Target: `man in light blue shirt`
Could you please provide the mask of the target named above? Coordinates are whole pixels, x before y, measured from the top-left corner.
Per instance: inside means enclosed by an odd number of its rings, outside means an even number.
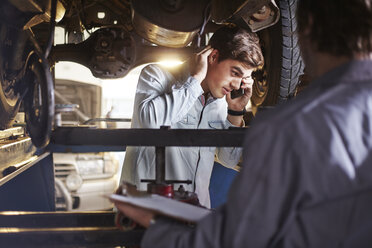
[[[244,125],[243,116],[245,108],[250,98],[253,81],[251,75],[253,70],[263,65],[263,59],[257,35],[239,28],[227,26],[216,31],[210,41],[210,48],[193,58],[176,71],[170,71],[158,65],[150,65],[144,68],[140,75],[136,92],[131,128],[159,128],[164,125],[174,129],[226,129],[233,126],[240,127]],[[197,193],[201,205],[210,207],[209,186],[210,177],[216,155],[218,160],[225,166],[233,167],[237,165],[241,157],[241,148],[190,147],[166,147],[166,180],[192,180],[192,185],[184,185],[186,190]],[[141,179],[155,179],[155,147],[127,147],[122,175],[122,179],[136,185],[139,190],[146,190],[147,183],[141,183]],[[232,99],[230,95],[231,90],[238,90],[241,86],[246,91],[242,96]]]
[[[119,209],[145,227],[149,227],[142,241],[141,247],[255,247],[348,247],[353,248],[371,247],[372,240],[372,64],[372,0],[299,0],[297,13],[299,40],[301,51],[312,83],[294,100],[262,114],[255,122],[247,133],[243,160],[243,169],[232,185],[227,203],[198,222],[194,229],[166,219],[157,219],[154,224],[148,225],[154,216],[151,212],[120,203],[115,203]]]

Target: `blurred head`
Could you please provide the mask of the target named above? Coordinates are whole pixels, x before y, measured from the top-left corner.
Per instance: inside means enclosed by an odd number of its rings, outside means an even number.
[[[357,55],[369,55],[372,51],[372,0],[308,0],[298,0],[297,14],[298,32],[300,37],[305,35],[316,51],[329,54],[335,56],[342,56],[351,58]]]
[[[239,89],[242,80],[248,83],[253,83],[251,76],[252,71],[264,65],[264,60],[260,46],[258,36],[254,33],[248,31],[235,26],[223,26],[214,33],[209,42],[209,45],[214,49],[208,58],[208,68],[207,75],[204,81],[205,90],[209,92],[216,98],[221,98],[228,94],[233,90]]]

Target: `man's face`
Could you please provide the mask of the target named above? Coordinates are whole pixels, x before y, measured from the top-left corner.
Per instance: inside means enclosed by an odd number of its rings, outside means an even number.
[[[242,81],[243,79],[245,84],[253,85],[253,79],[251,78],[251,74],[254,68],[248,68],[240,62],[236,60],[228,59],[218,62],[217,56],[216,58],[212,58],[209,62],[208,70],[206,80],[207,91],[209,91],[213,97],[217,98],[221,98],[228,94],[233,90],[239,89]],[[216,55],[212,53],[210,56]]]

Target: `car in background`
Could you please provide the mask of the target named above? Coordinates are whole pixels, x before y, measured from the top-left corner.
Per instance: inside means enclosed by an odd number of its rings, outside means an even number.
[[[71,210],[77,211],[96,210],[107,210],[112,209],[113,205],[108,199],[102,196],[113,193],[118,186],[119,179],[120,175],[118,174],[119,164],[118,159],[110,152],[100,152],[98,153],[54,153],[53,157],[55,168],[56,202],[56,210],[70,211]]]
[[[56,210],[65,211],[110,210],[114,205],[104,196],[114,192],[118,186],[121,172],[118,154],[111,152],[82,153],[70,152],[68,147],[59,147],[53,154],[55,176],[56,202]],[[101,117],[102,101],[102,88],[99,81],[87,83],[73,80],[57,78],[55,87],[56,113],[58,121],[56,120],[57,125],[66,126],[82,126],[84,122]],[[102,127],[105,123],[100,122],[86,127],[98,126]]]

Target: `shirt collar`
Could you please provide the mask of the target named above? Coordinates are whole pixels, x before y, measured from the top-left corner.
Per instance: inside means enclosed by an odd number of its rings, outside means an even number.
[[[219,99],[214,97],[209,93],[207,95],[207,99],[204,95],[203,93],[199,98],[199,100],[203,106],[204,106],[213,102]]]

